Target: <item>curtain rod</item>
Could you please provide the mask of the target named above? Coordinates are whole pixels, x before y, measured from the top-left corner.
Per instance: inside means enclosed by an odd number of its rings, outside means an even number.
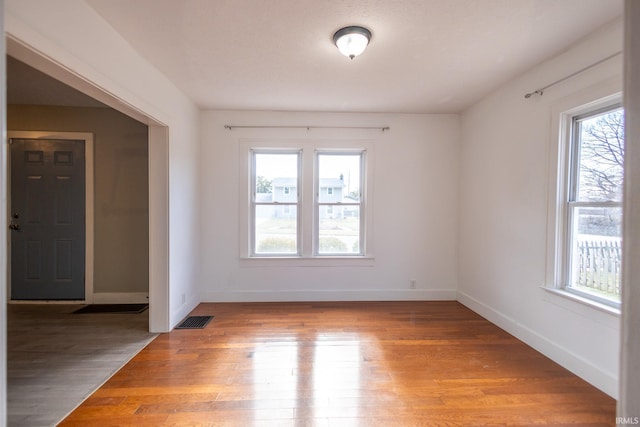
[[[598,61],[575,72],[560,79],[541,88],[529,93],[525,94],[523,98],[527,99],[534,95],[538,95],[542,96],[545,90],[569,79],[600,64],[616,56],[620,55],[623,51],[619,51],[615,53]]]
[[[380,127],[356,126],[286,126],[282,125],[268,126],[257,126],[235,125],[224,125],[224,128],[229,130],[238,129],[305,129],[309,131],[312,129],[350,129],[373,130],[380,130],[383,132],[390,130],[389,126]]]

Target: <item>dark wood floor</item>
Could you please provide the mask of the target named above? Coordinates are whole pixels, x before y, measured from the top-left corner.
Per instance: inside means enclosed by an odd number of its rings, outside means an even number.
[[[64,426],[184,425],[197,426],[397,426],[615,426],[615,401],[550,360],[456,302],[398,302],[378,303],[361,302],[357,303],[303,303],[201,304],[193,315],[215,315],[215,319],[202,330],[178,330],[159,336],[59,425]]]

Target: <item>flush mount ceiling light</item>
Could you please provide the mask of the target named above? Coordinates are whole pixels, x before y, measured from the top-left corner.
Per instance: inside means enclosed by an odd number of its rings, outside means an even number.
[[[371,38],[371,32],[366,28],[358,26],[348,26],[337,31],[333,36],[333,40],[338,49],[343,55],[353,59],[364,52]]]

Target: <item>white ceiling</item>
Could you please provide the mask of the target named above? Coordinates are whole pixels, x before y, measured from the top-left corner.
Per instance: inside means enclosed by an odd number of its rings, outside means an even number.
[[[441,113],[462,111],[498,86],[533,66],[561,52],[581,38],[622,14],[622,0],[134,0],[85,0],[144,57],[153,64],[203,109],[242,109],[298,111],[332,111]],[[335,30],[348,25],[364,25],[374,33],[370,45],[363,55],[351,60],[339,54],[331,39]]]

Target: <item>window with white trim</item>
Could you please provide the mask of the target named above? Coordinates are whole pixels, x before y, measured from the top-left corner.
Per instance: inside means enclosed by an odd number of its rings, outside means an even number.
[[[565,116],[566,140],[561,146],[565,173],[560,218],[563,223],[560,228],[562,234],[560,251],[561,257],[559,277],[564,290],[601,303],[616,306],[620,304],[622,249],[621,245],[623,168],[624,152],[624,112],[619,104],[600,105]]]
[[[364,152],[342,152],[316,151],[316,168],[315,231],[314,235],[315,255],[363,255],[362,239],[364,227],[363,203],[362,191],[364,179]]]
[[[300,198],[296,190],[300,188],[301,174],[301,151],[251,150],[251,189],[250,194],[251,256],[288,256],[300,254],[300,222],[298,217]]]
[[[365,183],[367,175],[365,148],[340,149],[295,147],[289,144],[289,148],[275,149],[268,147],[248,147],[250,160],[246,165],[248,208],[246,212],[247,228],[239,234],[245,238],[247,250],[242,250],[241,255],[253,258],[363,258],[371,253],[371,225],[365,223],[366,211],[365,201],[367,197]]]

